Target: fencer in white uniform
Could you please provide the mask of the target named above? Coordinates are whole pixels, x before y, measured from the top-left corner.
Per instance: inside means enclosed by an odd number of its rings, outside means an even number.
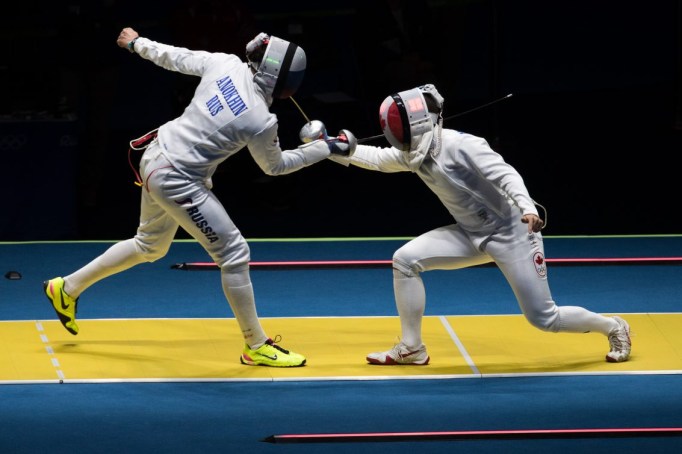
[[[548,282],[541,229],[544,223],[518,172],[482,138],[442,127],[443,98],[432,84],[389,95],[380,106],[380,122],[384,135],[393,147],[386,148],[358,145],[351,157],[330,156],[336,162],[382,172],[414,172],[440,200],[456,222],[428,232],[410,241],[396,251],[393,257],[394,294],[402,331],[401,339],[391,350],[368,354],[367,361],[372,364],[428,364],[429,356],[422,340],[422,319],[425,307],[425,290],[420,273],[432,270],[452,270],[495,261],[512,288],[523,314],[532,325],[544,331],[581,333],[596,332],[608,336],[610,347],[605,359],[610,362],[627,361],[631,348],[628,324],[620,317],[606,317],[576,306],[559,306],[553,301]]]
[[[243,364],[282,367],[303,365],[307,359],[302,355],[283,349],[264,332],[257,315],[249,269],[250,250],[243,236],[211,189],[211,178],[219,164],[246,147],[257,164],[267,175],[281,175],[296,171],[325,159],[332,153],[350,153],[349,144],[341,139],[314,140],[295,149],[283,151],[279,145],[277,117],[268,110],[274,99],[290,98],[300,85],[306,66],[306,57],[303,49],[285,40],[262,33],[246,45],[247,63],[235,55],[191,50],[162,44],[140,36],[132,28],[124,28],[118,37],[117,44],[166,69],[201,78],[192,100],[180,116],[160,126],[141,158],[140,166],[141,204],[140,222],[134,238],[119,242],[84,267],[63,278],[54,278],[44,283],[45,291],[62,323],[69,332],[77,335],[76,306],[80,295],[94,283],[143,262],[153,262],[167,254],[179,225],[201,244],[220,268],[223,290],[243,334],[246,345],[240,359]]]

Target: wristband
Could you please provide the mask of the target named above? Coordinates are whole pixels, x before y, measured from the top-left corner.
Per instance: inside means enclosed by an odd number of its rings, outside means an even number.
[[[135,41],[136,42],[139,37],[139,36],[130,41],[127,45],[128,50],[132,53],[136,52],[135,51],[134,48]]]

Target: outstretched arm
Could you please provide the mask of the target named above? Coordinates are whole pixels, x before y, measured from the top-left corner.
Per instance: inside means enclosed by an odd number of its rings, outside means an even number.
[[[279,140],[277,136],[277,124],[267,127],[253,138],[248,147],[255,161],[266,174],[273,175],[278,175],[290,173],[324,160],[331,155],[342,156],[351,156],[356,148],[356,140],[352,132],[342,129],[337,137],[328,137],[324,127],[309,137],[303,138],[304,143],[295,149],[282,151],[279,145]]]
[[[141,57],[151,61],[157,65],[169,70],[178,72],[189,75],[201,76],[204,71],[205,65],[211,56],[211,53],[204,51],[195,51],[184,48],[172,46],[156,42],[140,36],[134,29],[126,26],[120,33],[117,39],[117,45],[130,51],[138,53]],[[235,55],[230,57],[238,59]]]
[[[383,148],[358,144],[353,155],[348,157],[332,155],[328,158],[340,164],[347,166],[351,164],[368,170],[379,171],[387,173],[410,171],[409,165],[405,158],[406,154],[397,149],[390,147]]]

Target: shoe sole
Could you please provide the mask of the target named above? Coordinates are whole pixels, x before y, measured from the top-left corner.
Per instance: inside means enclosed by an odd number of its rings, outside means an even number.
[[[57,315],[61,323],[67,331],[73,335],[77,335],[79,333],[66,325],[68,322],[72,322],[75,320],[68,316],[63,314],[57,310],[54,301],[54,297],[50,297],[48,291],[49,281],[44,281],[43,286],[44,292],[50,303],[53,309]]]
[[[305,365],[307,360],[305,359],[299,364],[271,364],[260,363],[253,361],[249,361],[245,360],[243,356],[240,356],[240,360],[241,364],[246,365],[253,366],[276,367],[280,368],[297,367],[301,367]]]
[[[607,355],[606,357],[606,361],[610,363],[616,363],[625,362],[629,360],[629,356],[622,359],[619,359],[613,358]]]
[[[429,364],[430,359],[431,358],[427,356],[426,360],[419,362],[410,362],[402,363],[394,361],[391,357],[386,358],[392,362],[382,362],[376,359],[370,358],[371,357],[366,357],[367,362],[372,365],[391,366],[395,365],[402,366],[425,366]]]

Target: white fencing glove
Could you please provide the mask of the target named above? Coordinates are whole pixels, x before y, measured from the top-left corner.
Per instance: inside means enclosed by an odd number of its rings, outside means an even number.
[[[337,155],[345,157],[351,157],[355,151],[357,144],[357,140],[353,133],[345,129],[339,130],[338,137],[332,137],[325,139],[329,146],[330,151],[333,155]]]
[[[337,137],[328,137],[325,126],[320,120],[314,120],[305,124],[301,129],[299,133],[299,137],[302,142],[306,144],[319,140],[326,142],[331,154],[347,157],[351,157],[357,147],[357,140],[353,133],[345,129],[340,130]]]

